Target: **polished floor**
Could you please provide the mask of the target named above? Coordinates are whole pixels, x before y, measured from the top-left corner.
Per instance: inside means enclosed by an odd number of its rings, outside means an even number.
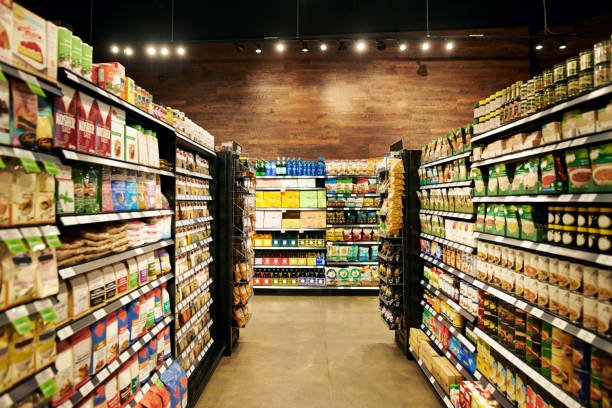
[[[320,407],[349,408],[374,407],[397,408],[401,407],[436,408],[442,405],[415,362],[406,360],[401,354],[393,339],[393,335],[379,318],[376,297],[320,297],[302,296],[288,297],[255,295],[250,306],[254,317],[242,332],[237,351],[230,357],[224,357],[197,403],[196,408],[231,408]]]

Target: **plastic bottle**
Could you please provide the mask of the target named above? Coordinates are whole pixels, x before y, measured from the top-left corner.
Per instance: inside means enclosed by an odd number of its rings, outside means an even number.
[[[158,287],[154,289],[154,319],[155,323],[159,323],[163,318],[162,292],[162,288]]]
[[[277,174],[277,162],[274,160],[272,160],[271,163],[271,174],[272,176],[276,176]]]
[[[296,176],[302,176],[304,175],[303,170],[303,164],[301,158],[298,157],[297,162],[297,167]]]
[[[164,283],[161,285],[162,291],[161,295],[162,301],[163,315],[166,316],[170,314],[171,313],[170,302],[170,298],[169,294],[167,290],[167,285],[168,284]]]
[[[323,158],[324,157],[318,157],[317,162],[317,176],[322,176],[326,175],[326,169],[325,162]]]

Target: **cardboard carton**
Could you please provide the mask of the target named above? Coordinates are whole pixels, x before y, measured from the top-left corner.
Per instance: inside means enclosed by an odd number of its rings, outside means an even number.
[[[127,126],[125,128],[125,144],[124,142],[125,155],[124,160],[128,162],[134,163],[138,163],[139,154],[138,149],[139,145],[137,144],[138,136],[138,131],[135,127]]]
[[[300,199],[300,191],[294,191],[289,190],[281,192],[281,207],[286,208],[296,208],[301,206]]]
[[[75,92],[76,104],[76,149],[82,152],[91,154],[95,154],[95,127],[93,122],[90,118],[91,109],[94,102],[94,98],[86,94],[78,92]]]
[[[299,206],[305,208],[317,208],[318,206],[318,198],[317,191],[299,191]]]
[[[263,206],[264,208],[268,207],[269,208],[278,208],[282,206],[281,203],[281,192],[279,191],[264,191],[263,194],[264,199]]]
[[[62,84],[60,86],[64,96],[54,98],[54,123],[55,127],[54,136],[54,147],[76,150],[76,108],[78,101],[77,91]]]
[[[95,151],[97,155],[104,157],[110,157],[111,134],[109,117],[110,115],[110,105],[95,100],[92,108],[91,117],[95,127]]]
[[[13,15],[12,8],[0,3],[0,61],[8,64],[12,64],[12,51],[13,29],[12,31],[13,23]]]
[[[282,224],[282,212],[280,211],[265,211],[264,219],[264,223],[263,227],[266,228],[281,228]]]

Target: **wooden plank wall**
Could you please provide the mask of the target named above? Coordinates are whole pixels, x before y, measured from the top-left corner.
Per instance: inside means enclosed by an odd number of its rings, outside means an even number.
[[[155,99],[182,110],[216,136],[217,142],[236,140],[254,157],[299,156],[306,158],[321,156],[335,159],[379,156],[387,152],[390,144],[401,138],[407,148],[418,148],[424,143],[472,120],[473,102],[517,80],[525,79],[529,74],[528,46],[507,40],[480,44],[458,44],[452,58],[440,50],[421,62],[427,65],[428,76],[417,75],[419,51],[416,43],[409,46],[411,52],[401,56],[393,43],[384,52],[376,51],[372,42],[369,52],[359,57],[352,49],[342,54],[333,49],[324,56],[316,49],[305,55],[298,50],[299,44],[292,44],[293,49],[280,56],[271,49],[270,43],[261,55],[254,54],[251,43],[241,55],[236,52],[232,44],[189,46],[190,58],[180,63],[140,62],[126,63],[128,74],[153,94]]]

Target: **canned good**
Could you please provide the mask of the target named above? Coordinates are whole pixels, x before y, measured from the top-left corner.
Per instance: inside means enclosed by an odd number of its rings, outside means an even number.
[[[553,86],[554,82],[553,69],[549,69],[544,71],[542,75],[543,79],[542,81],[544,89],[545,88]]]
[[[596,87],[606,85],[612,81],[612,70],[610,62],[605,62],[599,64],[595,66],[594,71],[594,86]]]
[[[594,79],[593,76],[593,70],[584,70],[586,71],[581,71],[579,77],[579,89],[580,93],[590,92],[593,88]]]
[[[548,87],[544,89],[543,100],[543,107],[547,107],[553,105],[555,102],[555,96],[554,87]]]
[[[557,82],[555,86],[555,103],[558,103],[566,100],[567,98],[567,83],[564,81],[560,82]]]
[[[567,59],[566,62],[566,77],[569,78],[573,77],[578,75],[579,67],[579,60],[577,56],[576,57],[572,57]]]
[[[579,78],[580,77],[576,76],[574,77],[568,78],[567,83],[567,93],[569,98],[577,97],[580,93],[580,87]]]
[[[612,45],[611,40],[605,40],[595,44],[593,48],[594,52],[594,63],[595,65],[612,61]]]
[[[579,54],[579,70],[582,71],[590,69],[594,68],[593,67],[593,49],[588,49],[581,51]]]
[[[564,63],[559,63],[554,65],[553,70],[553,75],[554,83],[556,84],[560,82],[565,81],[566,77],[566,64]]]

